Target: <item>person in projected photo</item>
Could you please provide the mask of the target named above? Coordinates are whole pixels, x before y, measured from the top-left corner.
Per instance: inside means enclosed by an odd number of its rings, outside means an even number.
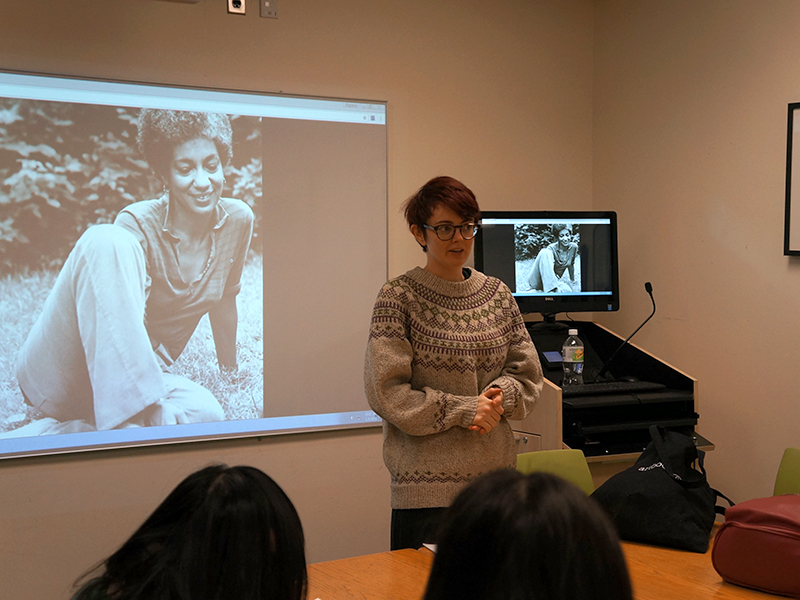
[[[383,457],[391,479],[391,549],[415,548],[434,540],[434,532],[443,512],[464,486],[482,473],[516,464],[516,445],[508,419],[523,419],[531,410],[543,387],[542,368],[512,293],[504,283],[466,266],[477,230],[481,212],[474,195],[464,184],[450,177],[436,177],[424,185],[405,203],[405,215],[410,231],[426,256],[426,264],[388,281],[379,292],[373,311],[365,362],[365,390],[371,408],[383,419]]]
[[[536,472],[528,475],[509,469],[491,473],[475,481],[460,494],[446,514],[425,595],[423,600],[633,600],[632,588],[623,552],[614,527],[598,504],[572,483],[550,473]]]
[[[528,280],[531,289],[548,293],[569,293],[573,291],[575,282],[575,261],[578,254],[578,245],[573,240],[572,228],[569,224],[561,223],[553,226],[553,233],[557,240],[539,251],[532,267]]]
[[[118,214],[114,223],[90,226],[77,241],[18,356],[17,377],[26,401],[48,417],[15,430],[14,435],[33,435],[224,420],[223,410],[217,399],[201,385],[169,372],[169,368],[182,352],[203,315],[209,314],[219,367],[228,374],[237,371],[236,338],[238,320],[236,298],[240,288],[240,278],[253,231],[254,212],[241,200],[221,197],[225,182],[223,167],[232,157],[232,128],[228,117],[222,114],[142,109],[138,121],[138,147],[165,190],[160,198],[132,203]]]
[[[121,547],[98,567],[79,579],[79,588],[72,600],[138,600],[143,599],[222,600],[306,600],[307,583],[304,536],[300,519],[292,503],[280,486],[259,469],[247,466],[212,465],[190,475],[181,482]]]

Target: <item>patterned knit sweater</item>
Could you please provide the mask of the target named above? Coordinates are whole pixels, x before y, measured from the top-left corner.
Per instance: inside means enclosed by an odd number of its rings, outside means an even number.
[[[541,391],[543,379],[538,357],[510,291],[501,281],[471,269],[465,282],[446,281],[419,267],[385,283],[374,306],[365,365],[365,390],[371,408],[383,418],[383,457],[391,477],[391,504],[393,509],[447,507],[463,487],[478,475],[499,468],[514,467],[516,452],[514,438],[507,418],[522,419],[528,414]],[[502,389],[504,415],[497,427],[484,436],[468,429],[477,411],[478,396],[493,385]]]

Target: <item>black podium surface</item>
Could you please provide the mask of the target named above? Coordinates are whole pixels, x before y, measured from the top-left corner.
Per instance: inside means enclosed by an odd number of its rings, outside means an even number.
[[[628,379],[663,384],[663,389],[636,392],[632,391],[598,393],[583,389],[578,393],[562,399],[562,411],[563,443],[572,448],[581,449],[587,457],[604,456],[641,452],[650,440],[648,428],[655,424],[695,437],[697,445],[711,445],[708,441],[696,434],[695,429],[699,416],[696,410],[696,380],[681,372],[634,345],[621,346],[623,339],[593,322],[571,321],[555,324],[528,323],[528,328],[541,359],[545,377],[557,386],[562,383],[563,369],[560,363],[547,361],[544,352],[559,352],[571,328],[576,329],[585,346],[584,383],[593,383],[614,352],[618,352],[607,368],[603,380],[616,381]]]

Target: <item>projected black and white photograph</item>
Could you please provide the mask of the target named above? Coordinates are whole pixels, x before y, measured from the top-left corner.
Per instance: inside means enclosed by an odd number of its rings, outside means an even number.
[[[0,458],[30,454],[378,424],[380,420],[369,410],[362,389],[363,354],[375,292],[386,279],[386,137],[385,104],[0,73]]]
[[[5,98],[0,101],[0,259],[4,340],[1,358],[0,434],[31,435],[254,418],[263,416],[262,263],[255,213],[262,195],[260,119],[216,113],[114,107]]]
[[[575,223],[560,223],[519,224],[515,225],[514,231],[516,292],[538,292],[548,294],[572,294],[581,292],[581,258],[579,250],[580,240],[579,227]]]

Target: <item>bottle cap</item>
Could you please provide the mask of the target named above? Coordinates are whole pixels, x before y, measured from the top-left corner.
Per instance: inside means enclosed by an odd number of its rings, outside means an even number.
[[[577,336],[578,334],[578,330],[576,329],[569,329],[569,335],[572,336]]]

